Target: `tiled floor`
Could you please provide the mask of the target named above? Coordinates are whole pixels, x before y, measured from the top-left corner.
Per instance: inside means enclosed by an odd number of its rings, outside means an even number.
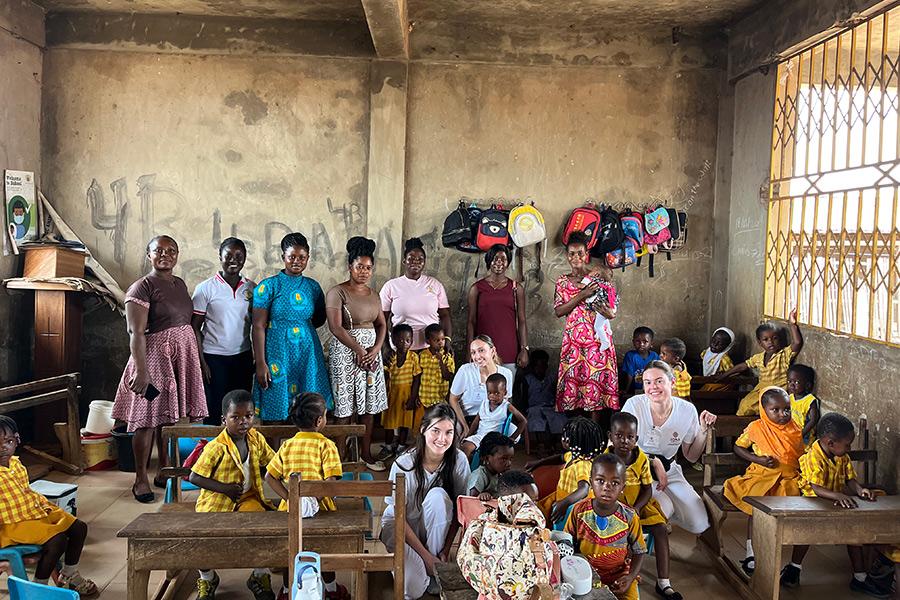
[[[89,536],[81,565],[83,573],[94,580],[103,591],[101,597],[109,600],[124,599],[126,594],[125,541],[116,537],[116,532],[142,512],[157,510],[162,501],[159,493],[156,505],[141,505],[134,501],[130,492],[133,474],[116,471],[89,472],[77,478],[54,472],[46,477],[55,481],[76,481],[78,485],[78,516],[89,524]],[[672,536],[672,581],[687,600],[739,598],[698,546],[694,537],[676,529]],[[847,585],[850,578],[849,565],[844,549],[835,547],[812,549],[807,559],[803,574],[803,585],[796,591],[784,591],[781,596],[787,600],[840,599],[867,598],[848,591]],[[220,600],[237,600],[251,597],[244,585],[248,572],[228,571],[219,573],[223,579],[216,597]],[[729,518],[726,530],[730,552],[738,559],[743,556],[745,521],[740,515]],[[643,570],[645,583],[640,584],[643,598],[654,598],[655,564],[653,557],[648,557]],[[192,576],[178,598],[194,598]],[[389,594],[377,595],[378,582],[372,582],[372,598],[389,598]],[[163,574],[155,573],[151,581],[151,592]],[[0,585],[0,598],[7,596],[4,577]],[[383,508],[383,503],[377,500],[374,504],[377,512]]]

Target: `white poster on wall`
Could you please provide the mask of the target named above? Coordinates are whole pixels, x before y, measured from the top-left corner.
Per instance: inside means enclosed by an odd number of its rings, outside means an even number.
[[[25,171],[5,170],[5,207],[7,228],[10,238],[18,244],[27,241],[32,241],[38,239],[38,208],[35,201],[35,185],[33,172]]]

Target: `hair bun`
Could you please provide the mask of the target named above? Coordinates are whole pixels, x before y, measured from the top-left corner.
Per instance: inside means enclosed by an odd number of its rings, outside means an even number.
[[[354,254],[357,256],[373,256],[376,246],[376,244],[374,240],[361,236],[355,236],[348,239],[346,246],[347,254]]]
[[[420,237],[412,237],[405,241],[404,246],[404,253],[408,253],[413,250],[424,250],[424,244]]]

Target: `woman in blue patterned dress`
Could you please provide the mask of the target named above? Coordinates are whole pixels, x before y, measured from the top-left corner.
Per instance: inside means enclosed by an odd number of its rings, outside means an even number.
[[[322,347],[315,329],[326,323],[325,298],[319,283],[302,275],[308,264],[310,249],[306,237],[299,233],[285,235],[280,244],[285,268],[275,276],[264,279],[256,288],[253,295],[252,336],[256,372],[253,393],[263,421],[286,421],[291,400],[298,392],[316,392],[325,397],[329,409],[333,406],[332,393]]]

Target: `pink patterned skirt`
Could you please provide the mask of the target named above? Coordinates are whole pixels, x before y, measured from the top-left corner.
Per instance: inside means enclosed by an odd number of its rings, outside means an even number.
[[[137,395],[129,389],[128,384],[134,377],[135,367],[133,356],[129,358],[118,387],[112,414],[115,419],[127,422],[127,431],[132,432],[140,428],[150,428],[173,424],[183,417],[187,417],[192,421],[199,421],[208,415],[196,339],[192,326],[184,325],[146,335],[146,359],[150,382],[160,391],[160,395],[149,402],[145,397]]]

